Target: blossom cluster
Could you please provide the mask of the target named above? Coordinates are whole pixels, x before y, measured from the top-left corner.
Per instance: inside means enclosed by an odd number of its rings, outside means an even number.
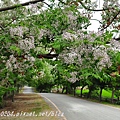
[[[12,55],[10,55],[8,60],[6,62],[6,68],[11,71],[18,70],[16,71],[21,72],[28,68],[34,64],[35,58],[32,56],[31,56],[29,52],[30,52],[30,50],[35,48],[35,43],[34,36],[31,35],[27,36],[24,38],[24,34],[29,31],[28,30],[28,28],[27,27],[23,27],[19,26],[19,27],[12,28],[12,26],[9,31],[10,31],[11,38],[12,37],[13,37],[17,36],[18,40],[14,44],[10,43],[6,43],[8,44],[5,46],[7,49],[11,48],[11,46],[15,46],[15,48],[10,50],[11,54]],[[29,61],[30,64],[26,64],[26,61]],[[18,55],[14,52],[17,51],[18,53]]]
[[[80,44],[74,47],[74,45],[63,51],[59,56],[59,58],[63,60],[66,64],[73,64],[75,63],[81,70],[85,68],[91,68],[91,66],[96,64],[96,68],[99,70],[101,70],[105,67],[107,67],[109,68],[112,64],[109,54],[108,55],[109,50],[120,50],[119,48],[120,44],[119,42],[111,39],[109,45],[103,45],[98,43],[97,45],[96,41],[98,38],[103,42],[104,40],[103,35],[106,33],[102,32],[94,33],[96,32],[90,32],[86,34],[85,34],[81,31],[80,33],[78,30],[77,34],[74,34],[75,37],[71,37],[72,35],[72,33],[69,33],[67,37],[67,35],[65,36],[64,34],[63,38],[69,41],[73,41],[73,40],[78,42]],[[78,79],[75,78],[75,74],[72,74],[73,77],[68,78],[68,81],[73,82],[77,81]],[[99,62],[95,63],[96,59]],[[86,63],[86,64],[83,63],[87,62]]]
[[[71,76],[68,80],[68,81],[73,83],[79,80],[76,76],[77,76],[77,72],[71,72],[70,74]]]
[[[103,4],[104,8],[107,8],[111,6],[111,4],[113,8],[113,5],[118,6],[119,6],[119,1],[117,0],[105,0]]]
[[[18,42],[18,46],[20,49],[25,51],[26,52],[30,50],[30,49],[34,49],[35,48],[34,41],[34,37],[32,36],[28,36],[30,37],[22,40],[19,40]]]

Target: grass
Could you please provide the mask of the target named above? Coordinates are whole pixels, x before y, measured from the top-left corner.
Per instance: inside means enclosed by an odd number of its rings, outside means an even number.
[[[49,118],[47,115],[49,115],[44,113],[48,113],[53,112],[54,114],[57,110],[53,108],[47,103],[44,100],[40,95],[36,94],[24,94],[20,93],[22,94],[17,94],[15,97],[15,102],[10,102],[12,101],[8,99],[6,102],[6,107],[2,109],[0,109],[0,115],[2,115],[2,113],[7,113],[3,115],[10,115],[9,113],[15,112],[13,114],[19,116],[0,116],[0,120],[57,120],[61,119],[56,116],[51,116],[50,114]],[[40,115],[38,116],[33,116],[35,115]],[[5,112],[6,111],[8,112]],[[29,116],[26,116],[27,115]]]
[[[88,93],[90,91],[87,89],[85,89],[81,92],[83,92],[83,94]],[[76,92],[76,94],[80,95],[81,90],[77,89]]]
[[[108,90],[110,91],[103,90],[102,92],[102,96],[106,98],[111,98],[112,92],[113,91]],[[116,98],[116,96],[113,97]]]
[[[114,107],[120,108],[120,105],[115,104],[111,104],[111,103],[107,101],[105,101],[109,99],[110,100],[111,99],[112,91],[108,90],[104,90],[103,88],[102,94],[102,98],[107,99],[105,100],[100,102],[101,104],[108,105]],[[83,94],[86,94],[90,91],[88,89],[84,89],[83,92]],[[95,99],[89,99],[91,98],[87,99],[88,100],[95,102],[99,102],[99,100]],[[80,95],[80,90],[78,90],[80,89],[76,90],[76,94],[79,95]],[[97,91],[98,93],[100,92],[98,91]],[[113,97],[116,98],[116,96]]]
[[[105,98],[111,98],[112,93],[113,92],[109,90],[109,91],[103,89],[102,93],[102,97]],[[87,90],[86,88],[84,91],[83,89],[83,94],[85,94],[89,92],[88,88]],[[80,94],[80,90],[78,90],[80,89],[76,90],[76,94],[79,95]],[[99,91],[97,91],[98,93],[99,95]],[[116,96],[113,97],[116,98]]]

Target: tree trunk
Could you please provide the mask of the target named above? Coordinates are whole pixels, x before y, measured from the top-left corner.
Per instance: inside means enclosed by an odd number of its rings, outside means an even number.
[[[65,94],[68,94],[68,87],[67,86],[65,87],[66,91]]]
[[[101,103],[102,99],[102,92],[103,88],[100,88],[100,93],[99,100]]]
[[[118,102],[120,99],[118,96],[117,98]]]
[[[59,83],[57,86],[57,93],[59,93]]]
[[[118,65],[118,70],[120,76],[120,65]]]
[[[115,90],[113,86],[112,91],[111,102],[112,103],[114,103],[114,96]]]
[[[21,86],[17,85],[17,91],[15,92],[19,93],[20,89],[20,87]]]
[[[13,89],[12,94],[12,102],[14,102],[14,98],[15,92]]]
[[[1,96],[0,107],[0,108],[4,108],[5,107],[5,103],[4,96]]]
[[[80,97],[82,97],[83,93],[82,95],[83,89],[85,86],[82,86],[80,93]]]
[[[70,86],[69,88],[68,86],[68,93],[70,94],[74,94],[74,87]]]
[[[3,96],[3,99],[7,99],[8,95],[9,96],[8,92],[5,92]]]
[[[76,87],[74,87],[74,97],[76,94]]]
[[[93,89],[93,86],[88,87],[89,89],[89,91],[87,95],[87,98],[90,98],[91,97],[91,93]]]
[[[64,93],[65,87],[63,87],[62,90],[62,95]]]
[[[87,98],[90,98],[91,94],[91,91],[93,90],[89,89],[89,91],[87,95]]]

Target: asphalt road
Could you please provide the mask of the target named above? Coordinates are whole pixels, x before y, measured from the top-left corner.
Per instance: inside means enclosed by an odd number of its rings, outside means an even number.
[[[30,94],[35,92],[33,90],[32,87],[24,86],[23,91],[24,94]]]
[[[92,102],[78,98],[77,98],[62,94],[46,93],[37,93],[39,94],[47,101],[48,101],[49,104],[53,103],[55,107],[56,105],[58,109],[63,113],[67,120],[120,120],[120,108],[116,108],[105,105],[100,104],[98,103]],[[29,87],[25,86],[23,92],[24,93],[34,93],[31,87]]]
[[[97,103],[92,102],[78,98],[68,96],[68,95],[59,94],[49,93],[40,93],[41,96],[42,94],[42,96],[47,98],[51,101],[58,107],[61,112],[63,112],[67,120],[120,120],[120,109],[118,108],[116,108],[104,105]]]

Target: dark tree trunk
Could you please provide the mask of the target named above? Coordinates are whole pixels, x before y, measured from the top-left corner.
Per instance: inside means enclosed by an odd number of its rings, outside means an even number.
[[[57,58],[59,54],[41,54],[36,56],[39,58],[45,58],[50,59]]]
[[[12,96],[11,100],[12,98],[12,102],[14,102],[14,98],[15,92],[13,89],[12,94],[11,98]]]
[[[89,91],[87,95],[87,98],[90,98],[91,97],[92,89],[93,91],[93,86],[89,86]]]
[[[112,103],[114,103],[114,96],[115,90],[113,86],[112,91],[111,102]]]
[[[76,87],[74,87],[74,97],[76,94]]]
[[[21,86],[17,85],[17,91],[15,92],[19,93],[20,89],[20,87]]]
[[[4,108],[5,106],[5,101],[3,96],[1,96],[1,99],[0,108]]]
[[[101,86],[100,91],[99,100],[101,103],[102,99],[102,92],[103,88]]]
[[[89,91],[87,95],[87,98],[90,98],[92,90],[90,88]]]
[[[82,95],[83,89],[85,86],[82,86],[80,93],[80,97],[82,97],[83,93]]]
[[[117,97],[118,102],[120,99],[120,97]]]
[[[66,90],[65,94],[68,94],[68,87],[65,87]]]
[[[62,95],[64,93],[65,87],[63,87],[62,90]]]
[[[3,99],[7,99],[8,95],[8,92],[5,92],[3,96]]]

